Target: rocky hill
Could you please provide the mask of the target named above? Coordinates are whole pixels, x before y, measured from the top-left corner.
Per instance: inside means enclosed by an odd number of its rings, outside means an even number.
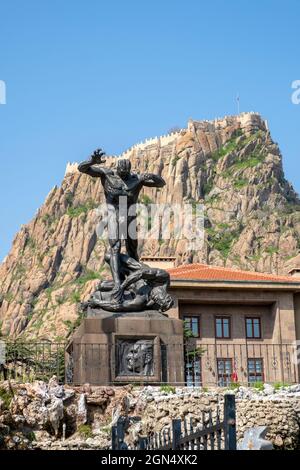
[[[286,273],[289,268],[300,261],[300,200],[290,184],[284,177],[281,154],[277,144],[272,140],[267,124],[257,113],[247,113],[237,116],[207,121],[189,121],[187,128],[162,137],[148,140],[129,149],[121,156],[131,160],[133,168],[141,172],[157,172],[165,178],[167,184],[163,189],[147,188],[141,197],[143,203],[190,202],[193,206],[199,202],[205,205],[205,245],[200,251],[190,250],[186,240],[175,240],[141,241],[140,248],[143,255],[177,256],[177,264],[199,262],[273,273]],[[16,236],[9,254],[0,267],[0,310],[1,330],[3,335],[62,340],[74,328],[80,319],[77,308],[79,301],[87,298],[99,279],[108,275],[102,261],[106,243],[97,237],[95,229],[97,222],[97,207],[104,199],[99,181],[78,173],[76,164],[68,164],[66,174],[60,187],[54,187],[32,221],[23,227]],[[107,165],[114,165],[116,157],[108,157]]]

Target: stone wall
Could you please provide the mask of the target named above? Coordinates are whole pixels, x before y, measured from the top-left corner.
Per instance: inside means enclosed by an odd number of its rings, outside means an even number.
[[[111,427],[117,420],[119,416],[139,416],[142,420],[129,428],[126,440],[130,445],[138,436],[160,431],[170,426],[171,420],[175,418],[188,419],[193,418],[194,426],[201,425],[202,413],[211,410],[214,419],[218,407],[222,412],[225,391],[220,389],[208,391],[197,389],[162,387],[135,387],[131,386],[111,387],[92,387],[88,385],[81,387],[59,386],[54,378],[48,383],[36,382],[32,384],[0,383],[0,448],[13,449],[39,448],[44,449],[76,449],[109,448]],[[267,439],[271,440],[276,449],[300,449],[300,385],[283,388],[276,392],[273,387],[266,385],[261,392],[242,387],[231,393],[236,393],[237,413],[237,436],[240,441],[246,430],[254,426],[268,426]]]
[[[263,392],[253,392],[253,390],[241,387],[235,392],[236,396],[237,426],[237,435],[238,441],[242,438],[246,430],[255,426],[268,426],[268,433],[266,438],[272,442],[275,448],[286,449],[300,449],[300,386],[298,385],[275,392],[272,386],[266,386]],[[170,423],[171,419],[180,418],[189,421],[192,417],[195,424],[201,421],[202,412],[208,412],[211,408],[214,419],[218,406],[222,413],[224,400],[224,391],[212,391],[204,393],[199,390],[176,389],[176,394],[164,394],[149,388],[141,393],[146,397],[141,399],[147,403],[143,409],[142,418],[142,432],[147,433],[152,431],[159,432]]]

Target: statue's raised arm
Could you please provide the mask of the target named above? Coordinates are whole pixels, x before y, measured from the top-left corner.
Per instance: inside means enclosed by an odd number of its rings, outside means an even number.
[[[110,171],[106,168],[98,166],[104,164],[106,160],[105,161],[104,155],[105,157],[105,152],[100,148],[96,150],[95,150],[88,160],[81,162],[78,166],[78,170],[82,173],[88,174],[89,176],[96,177],[100,177],[104,175]]]

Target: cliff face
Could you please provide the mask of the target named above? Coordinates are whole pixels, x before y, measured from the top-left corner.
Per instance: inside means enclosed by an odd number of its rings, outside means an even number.
[[[300,202],[292,187],[286,180],[283,173],[281,155],[277,144],[273,142],[266,124],[259,115],[248,113],[208,122],[189,121],[187,128],[170,135],[136,145],[121,156],[131,160],[133,168],[140,172],[155,172],[162,175],[168,184],[162,189],[146,188],[140,200],[145,203],[203,203],[205,207],[205,241],[203,250],[190,252],[186,240],[140,241],[141,255],[177,256],[177,264],[188,262],[200,262],[265,272],[284,273],[300,259]],[[35,338],[62,339],[78,322],[78,302],[87,298],[99,279],[108,275],[103,263],[105,243],[98,238],[95,231],[98,216],[95,208],[104,200],[99,180],[78,173],[75,165],[68,165],[66,174],[61,186],[53,189],[33,220],[27,225],[22,227],[15,239],[10,253],[0,267],[0,315],[2,334]],[[114,165],[114,158],[110,156],[106,164]]]

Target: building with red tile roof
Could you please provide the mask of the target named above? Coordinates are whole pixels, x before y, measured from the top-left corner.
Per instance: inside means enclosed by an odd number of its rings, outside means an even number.
[[[168,269],[172,280],[178,280],[176,279],[185,280],[208,281],[222,281],[245,282],[282,283],[294,284],[300,286],[300,277],[294,277],[290,275],[286,276],[247,271],[197,263],[193,264],[187,264]]]
[[[298,383],[300,374],[299,364],[296,360],[297,344],[300,340],[300,281],[299,270],[292,270],[290,275],[278,275],[248,271],[197,263],[168,268],[171,277],[170,291],[175,300],[175,305],[168,315],[185,320],[188,330],[192,331],[193,351],[203,351],[197,355],[190,355],[186,361],[186,384],[191,385],[219,385],[226,386],[233,381],[248,383],[256,381]]]

